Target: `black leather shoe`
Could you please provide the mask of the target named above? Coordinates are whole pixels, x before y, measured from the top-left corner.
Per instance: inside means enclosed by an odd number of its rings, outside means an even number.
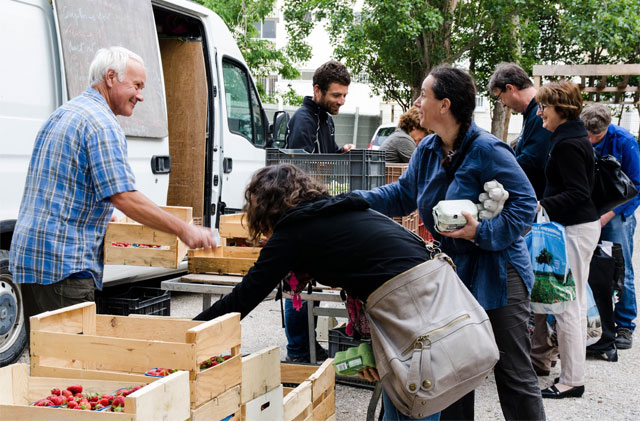
[[[606,361],[611,362],[617,362],[618,360],[618,356],[616,347],[614,345],[614,347],[610,349],[605,351],[595,350],[591,350],[587,347],[587,354],[594,356],[597,356]]]
[[[561,392],[560,393],[555,384],[543,390],[541,390],[541,394],[543,398],[559,399],[570,397],[578,398],[582,396],[585,390],[584,386],[579,386],[573,387],[565,391]]]

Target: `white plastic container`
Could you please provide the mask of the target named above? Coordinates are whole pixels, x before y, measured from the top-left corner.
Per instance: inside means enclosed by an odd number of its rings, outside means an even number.
[[[435,228],[439,232],[449,232],[457,230],[463,227],[467,224],[466,218],[462,215],[461,211],[466,211],[476,219],[478,218],[478,209],[476,204],[469,200],[444,200],[439,202],[432,210]]]

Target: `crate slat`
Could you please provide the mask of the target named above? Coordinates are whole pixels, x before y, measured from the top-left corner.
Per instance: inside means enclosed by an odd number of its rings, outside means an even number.
[[[196,409],[192,410],[191,416],[191,420],[194,421],[221,420],[240,411],[241,400],[240,398],[241,386],[238,385],[210,400]]]
[[[242,381],[241,400],[243,404],[248,402],[277,388],[281,385],[280,360],[280,352],[279,347],[269,347],[261,350],[248,356],[242,358]]]

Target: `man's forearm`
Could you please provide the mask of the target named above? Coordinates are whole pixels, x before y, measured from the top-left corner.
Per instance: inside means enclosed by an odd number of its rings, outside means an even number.
[[[163,210],[143,194],[138,191],[129,191],[120,193],[112,196],[111,199],[115,207],[121,211],[130,218],[151,228],[178,235],[183,236],[186,223],[173,215]]]

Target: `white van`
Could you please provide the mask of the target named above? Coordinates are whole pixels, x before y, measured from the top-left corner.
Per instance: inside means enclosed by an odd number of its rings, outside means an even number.
[[[63,103],[80,94],[88,85],[88,67],[94,54],[101,47],[120,44],[142,56],[147,70],[147,82],[143,94],[146,100],[137,106],[132,117],[119,118],[128,140],[129,159],[136,177],[137,188],[159,205],[193,206],[194,219],[207,226],[217,226],[219,214],[241,209],[243,192],[251,174],[265,164],[265,148],[273,143],[270,126],[248,69],[231,33],[221,19],[209,9],[186,0],[53,0],[53,6],[49,0],[1,0],[0,5],[0,192],[0,367],[19,357],[26,344],[26,337],[19,286],[13,284],[8,269],[8,253],[14,226],[18,213],[30,157],[37,132],[50,114]],[[106,266],[104,282],[105,286],[170,275],[171,270],[142,267]]]

